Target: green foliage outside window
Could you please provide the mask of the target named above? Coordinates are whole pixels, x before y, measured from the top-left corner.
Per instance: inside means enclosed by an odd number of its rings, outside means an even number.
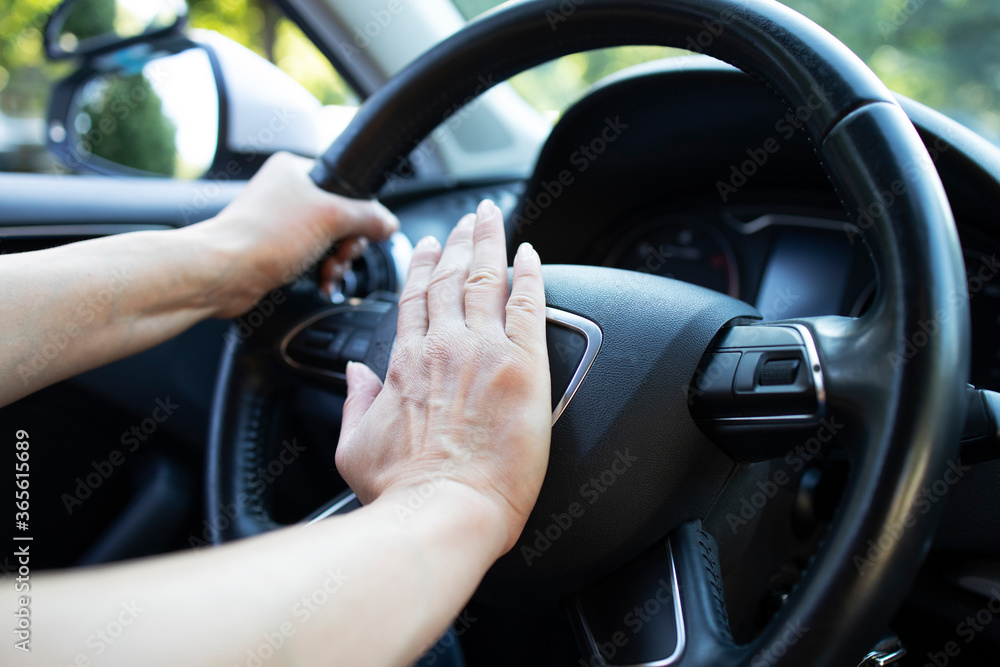
[[[282,16],[275,6],[263,0],[190,0],[190,27],[215,30],[248,47],[273,62],[302,84],[324,104],[357,104],[357,96],[315,46],[305,37],[297,26]],[[0,111],[13,117],[38,117],[43,115],[52,84],[72,71],[72,64],[47,62],[42,46],[42,33],[49,15],[59,4],[59,0],[0,0]],[[84,26],[78,26],[82,35]]]
[[[86,9],[69,13],[66,17],[62,32],[77,36],[80,40],[115,33],[115,20],[117,12],[117,0],[88,0]]]
[[[113,163],[160,175],[174,176],[177,168],[176,126],[163,112],[162,102],[150,83],[141,73],[129,76],[115,76],[101,82],[101,90],[85,103],[81,110],[87,120],[82,133],[84,149]]]
[[[892,90],[939,109],[995,141],[1000,140],[1000,2],[984,0],[784,0],[786,4],[825,27],[861,57]],[[555,116],[585,92],[586,88],[608,74],[635,63],[686,53],[681,51],[651,47],[626,47],[576,54],[539,67],[514,78],[513,84],[534,106]],[[460,11],[469,19],[499,4],[496,0],[454,0]]]
[[[785,3],[823,25],[865,60],[890,88],[939,109],[996,141],[1000,133],[1000,3],[968,0],[789,0]],[[267,0],[190,0],[190,27],[215,30],[256,51],[296,79],[325,104],[357,104],[355,94],[311,42]],[[72,72],[73,64],[47,62],[42,49],[42,30],[59,0],[0,0],[0,114],[15,118],[43,118],[53,83]],[[685,52],[658,47],[640,46],[595,51],[568,56],[515,77],[512,85],[537,108],[555,118],[593,83],[627,66]],[[471,18],[499,4],[496,0],[454,0],[461,13]],[[160,141],[170,133],[162,127],[152,131],[149,141]],[[101,30],[100,26],[74,26],[82,34]],[[110,5],[113,0],[96,0]]]

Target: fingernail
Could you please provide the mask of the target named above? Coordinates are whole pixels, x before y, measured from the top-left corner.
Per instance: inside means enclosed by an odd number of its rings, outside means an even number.
[[[435,237],[429,235],[420,239],[416,245],[416,249],[429,250],[438,247],[439,243]]]
[[[467,214],[461,218],[456,227],[464,229],[471,228],[474,224],[476,219],[476,215],[472,214]]]
[[[517,254],[523,257],[527,257],[531,253],[535,251],[531,243],[527,242],[522,242],[519,247]]]
[[[482,217],[491,216],[495,214],[498,210],[498,208],[492,200],[485,199],[478,205],[477,214]]]

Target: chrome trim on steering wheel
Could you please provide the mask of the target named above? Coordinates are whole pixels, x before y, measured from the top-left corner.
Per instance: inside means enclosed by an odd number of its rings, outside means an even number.
[[[606,662],[591,631],[578,597],[574,599],[574,610],[579,617],[580,625],[584,632],[593,657],[598,657],[606,667],[667,667],[677,662],[683,654],[686,644],[686,635],[676,567],[669,538],[667,538],[666,549],[669,564],[674,612],[677,634],[677,641],[673,652],[667,657],[653,661],[623,665],[614,664]]]
[[[569,383],[566,390],[553,410],[552,417],[553,426],[565,410],[580,386],[591,366],[601,346],[603,338],[602,332],[598,325],[591,321],[578,315],[546,306],[546,320],[577,332],[584,336],[586,340],[586,348],[580,363]]]
[[[329,517],[339,513],[341,509],[349,505],[357,499],[356,493],[351,492],[337,499],[328,507],[307,521],[305,521],[306,525],[311,525]]]

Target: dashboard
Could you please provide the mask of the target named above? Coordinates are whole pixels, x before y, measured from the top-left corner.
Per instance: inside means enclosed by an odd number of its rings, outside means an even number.
[[[776,205],[738,208],[696,208],[687,213],[664,211],[613,225],[604,242],[595,249],[605,254],[599,264],[630,270],[647,272],[697,284],[751,303],[760,311],[765,321],[824,315],[860,316],[871,306],[878,291],[877,275],[859,230],[835,210]],[[995,280],[1000,269],[1000,242],[968,225],[959,225],[968,280],[973,336],[973,350],[970,382],[980,388],[999,389],[1000,382],[1000,280]]]

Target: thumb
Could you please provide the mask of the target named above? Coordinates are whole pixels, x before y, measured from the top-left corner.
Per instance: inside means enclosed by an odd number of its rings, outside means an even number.
[[[382,382],[365,364],[354,362],[349,362],[346,369],[348,392],[343,411],[342,426],[340,440],[345,442],[357,428],[363,418],[382,389]]]
[[[338,239],[354,236],[362,236],[378,241],[386,239],[399,228],[399,221],[390,210],[376,200],[352,199],[326,193],[322,193],[328,200],[331,211],[330,219],[332,223],[331,238]]]

